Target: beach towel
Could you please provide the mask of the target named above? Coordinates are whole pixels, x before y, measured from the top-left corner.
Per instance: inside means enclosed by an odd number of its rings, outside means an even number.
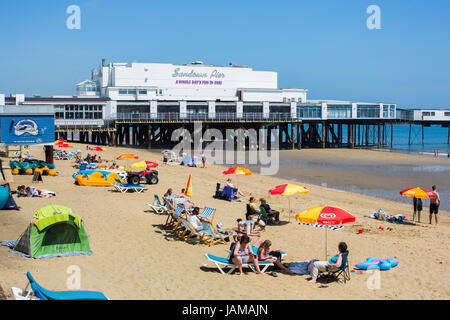
[[[317,261],[315,260],[305,260],[307,261],[299,262],[293,262],[290,264],[288,269],[294,273],[297,274],[301,275],[305,275],[309,273],[308,266],[313,264],[311,262]]]

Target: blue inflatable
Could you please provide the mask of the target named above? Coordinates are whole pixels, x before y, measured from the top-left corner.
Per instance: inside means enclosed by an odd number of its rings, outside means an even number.
[[[356,264],[355,267],[359,269],[366,270],[376,269],[383,270],[388,270],[392,268],[397,266],[399,262],[397,259],[379,259],[371,257],[369,257],[363,262]]]

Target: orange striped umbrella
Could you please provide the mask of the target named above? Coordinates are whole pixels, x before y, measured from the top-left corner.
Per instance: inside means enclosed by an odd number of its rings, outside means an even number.
[[[140,158],[136,155],[132,154],[123,154],[121,155],[116,158],[117,160],[130,159],[138,159]]]
[[[423,188],[415,187],[417,188],[410,188],[400,191],[400,195],[408,197],[425,198],[434,198],[436,197],[434,193],[430,191]]]

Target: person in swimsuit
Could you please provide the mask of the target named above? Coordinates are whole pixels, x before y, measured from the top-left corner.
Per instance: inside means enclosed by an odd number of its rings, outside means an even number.
[[[438,214],[440,202],[440,197],[438,191],[437,193],[437,188],[434,184],[432,187],[432,192],[435,196],[434,198],[430,198],[430,207],[429,224],[432,224],[432,217],[434,213],[436,225],[438,224]]]
[[[274,254],[276,251],[280,251],[278,250],[270,251],[271,241],[269,240],[264,240],[266,241],[262,242],[258,249],[257,254],[259,262],[260,261],[268,261],[276,264],[279,268],[287,273],[292,274],[294,273],[287,268],[281,263],[281,260],[282,259],[270,254]],[[272,275],[276,275],[273,272]]]
[[[251,249],[249,236],[243,235],[240,239],[236,244],[234,249],[232,261],[236,264],[240,272],[240,275],[242,275],[243,271],[242,267],[243,263],[253,263],[256,270],[256,274],[262,274],[259,267],[258,260],[255,254],[254,255]]]
[[[417,212],[418,220],[419,223],[420,221],[420,215],[423,208],[423,204],[422,199],[414,197],[413,198],[413,204],[414,210],[413,217],[413,221],[415,221],[416,212]]]

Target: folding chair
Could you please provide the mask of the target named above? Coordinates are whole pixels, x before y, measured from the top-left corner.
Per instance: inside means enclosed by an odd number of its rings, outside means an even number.
[[[335,281],[340,282],[341,280],[345,283],[350,280],[350,274],[348,258],[349,251],[345,251],[347,252],[342,253],[342,262],[340,267],[336,270],[329,271],[320,275],[324,278],[325,278],[327,283]]]

